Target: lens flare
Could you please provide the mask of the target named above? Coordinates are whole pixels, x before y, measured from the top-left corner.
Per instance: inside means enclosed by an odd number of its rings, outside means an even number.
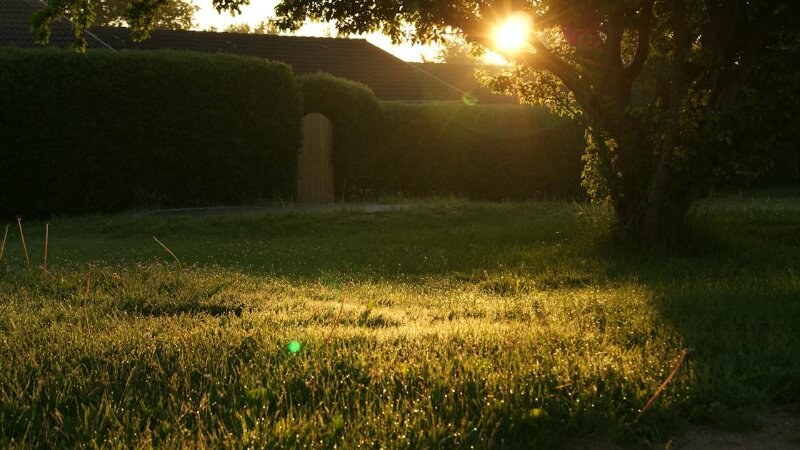
[[[288,343],[287,348],[288,351],[293,354],[297,354],[302,349],[302,345],[299,341],[295,340],[293,340]]]
[[[503,22],[497,25],[493,33],[493,39],[498,50],[507,53],[512,53],[520,50],[527,45],[530,32],[531,32],[531,20],[529,16],[525,14],[519,13],[509,17]]]
[[[474,106],[478,103],[478,99],[469,92],[465,92],[462,96],[462,100],[465,105],[468,106]]]

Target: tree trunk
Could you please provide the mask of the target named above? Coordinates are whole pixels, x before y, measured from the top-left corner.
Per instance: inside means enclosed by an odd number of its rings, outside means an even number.
[[[670,170],[674,151],[680,140],[680,111],[685,89],[684,84],[684,67],[686,56],[686,40],[687,33],[685,19],[685,7],[684,0],[672,0],[673,12],[674,47],[666,131],[657,166],[651,182],[642,223],[641,238],[644,244],[652,245],[657,240],[662,228],[663,215],[670,182]]]

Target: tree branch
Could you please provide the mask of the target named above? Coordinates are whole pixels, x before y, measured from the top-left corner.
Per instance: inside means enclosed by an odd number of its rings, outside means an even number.
[[[514,60],[532,68],[539,68],[551,71],[555,75],[572,91],[578,96],[584,96],[588,94],[589,88],[588,84],[583,80],[577,70],[572,66],[554,54],[539,39],[534,38],[531,43],[535,53],[525,52],[512,56]]]
[[[651,24],[654,0],[644,0],[641,5],[639,21],[637,32],[637,49],[633,59],[630,65],[626,70],[627,77],[632,80],[638,77],[649,55],[650,39],[650,26]]]
[[[612,13],[609,19],[608,26],[606,33],[606,37],[605,50],[607,54],[607,65],[618,70],[622,68],[621,44],[624,32],[625,18],[625,13],[620,9]]]

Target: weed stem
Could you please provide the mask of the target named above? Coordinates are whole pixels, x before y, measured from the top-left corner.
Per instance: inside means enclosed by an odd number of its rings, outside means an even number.
[[[155,236],[153,236],[153,239],[167,252],[173,257],[177,265],[179,272],[182,272],[182,266],[177,256],[164,244]]]
[[[22,226],[21,221],[21,217],[17,217],[17,221],[20,233],[20,236],[23,249],[25,256],[27,269],[29,273],[31,270],[29,256],[26,245]]]
[[[679,358],[675,366],[672,371],[659,387],[640,411],[637,416],[634,422],[637,422],[647,409],[649,409],[658,397],[672,380],[683,363],[685,359],[689,352],[689,349],[683,349]]]
[[[91,274],[90,270],[88,273],[87,271],[86,284],[83,305],[85,308],[88,299],[90,287]]]
[[[49,222],[45,222],[45,238],[44,255],[43,268],[45,273],[47,273],[47,261],[48,257],[49,235]]]
[[[340,307],[338,312],[334,320],[331,331],[328,338],[328,344],[332,341],[333,336],[338,324],[342,313],[345,301],[345,288],[348,286],[345,283],[342,288],[342,297]]]
[[[8,234],[9,229],[9,225],[7,223],[5,226],[4,238],[3,236],[2,244],[0,246],[0,260],[1,262],[4,254],[5,245]]]

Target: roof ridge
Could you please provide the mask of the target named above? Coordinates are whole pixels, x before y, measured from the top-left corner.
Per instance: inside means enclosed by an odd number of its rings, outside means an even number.
[[[193,29],[185,30],[162,29],[153,29],[150,33],[174,33],[176,34],[189,33],[220,36],[221,35],[229,35],[239,37],[246,37],[254,39],[262,39],[266,38],[285,39],[323,40],[336,41],[338,42],[347,41],[369,42],[364,38],[345,38],[317,36],[306,36],[275,34],[266,34],[248,33],[224,31],[204,30],[197,30]],[[97,26],[96,29],[113,30],[131,30],[131,28],[126,26]]]

